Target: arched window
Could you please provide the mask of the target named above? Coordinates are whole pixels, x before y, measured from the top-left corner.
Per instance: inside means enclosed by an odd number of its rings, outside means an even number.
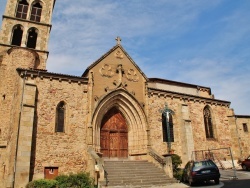
[[[206,106],[203,111],[204,118],[204,122],[205,128],[206,138],[214,138],[214,133],[213,128],[212,117],[210,108],[207,106]]]
[[[26,19],[27,17],[28,7],[29,5],[26,0],[19,0],[18,7],[17,5],[16,17],[19,18]]]
[[[23,34],[23,30],[21,25],[16,25],[15,27],[14,25],[13,31],[11,45],[21,46],[21,43]]]
[[[35,28],[30,28],[32,29],[29,29],[28,33],[27,46],[28,48],[32,48],[35,49],[36,47],[38,32],[39,31]]]
[[[41,18],[42,11],[42,7],[40,3],[38,2],[34,4],[33,4],[31,12],[30,20],[33,21],[40,22]]]
[[[65,122],[65,114],[66,110],[65,108],[65,104],[64,102],[60,102],[57,106],[56,111],[56,123],[55,132],[64,132]]]
[[[162,132],[163,136],[163,142],[174,142],[174,129],[172,116],[169,112],[168,117],[168,119],[165,114],[162,114],[162,128],[163,134]]]

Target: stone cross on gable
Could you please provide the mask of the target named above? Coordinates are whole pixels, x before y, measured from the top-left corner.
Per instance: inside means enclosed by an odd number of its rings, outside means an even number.
[[[115,41],[116,40],[118,45],[122,44],[121,43],[121,38],[119,37],[120,36],[116,37]]]

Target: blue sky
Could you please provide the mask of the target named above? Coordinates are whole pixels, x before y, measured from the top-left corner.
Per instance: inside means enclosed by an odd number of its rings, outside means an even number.
[[[231,101],[231,106],[237,115],[250,115],[250,0],[135,0],[131,1],[125,0],[121,1],[107,0],[57,0],[54,11],[52,22],[52,29],[49,46],[50,53],[47,65],[48,71],[53,72],[80,76],[89,65],[100,57],[116,44],[115,38],[119,35],[122,39],[122,45],[142,70],[149,78],[154,77],[210,87],[216,99]],[[7,0],[0,0],[0,10],[2,14]]]

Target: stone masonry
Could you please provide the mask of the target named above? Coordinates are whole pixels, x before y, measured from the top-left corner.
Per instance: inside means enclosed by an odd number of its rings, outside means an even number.
[[[214,150],[212,149],[231,148],[234,159],[242,159],[249,155],[250,133],[249,134],[250,115],[236,115],[230,107],[230,102],[215,98],[209,87],[201,86],[156,78],[148,78],[141,70],[121,45],[119,38],[117,38],[117,44],[86,69],[81,76],[65,75],[58,73],[53,73],[46,70],[46,62],[48,55],[48,45],[52,14],[55,1],[47,0],[39,1],[27,0],[30,6],[35,2],[40,2],[42,6],[41,22],[35,22],[28,19],[15,18],[18,1],[14,0],[7,0],[6,8],[0,33],[0,170],[0,187],[12,187],[19,188],[24,187],[29,181],[47,178],[45,169],[56,170],[57,175],[81,172],[90,172],[91,176],[96,177],[95,164],[102,169],[103,153],[100,152],[104,147],[113,152],[113,146],[122,145],[126,152],[126,158],[139,160],[146,159],[160,166],[159,162],[150,153],[161,159],[173,153],[180,155],[184,164],[189,160],[197,158],[195,151],[202,151],[205,157],[212,157],[217,160],[229,160],[228,149]],[[164,142],[162,111],[166,106],[173,111],[173,129],[174,141],[170,143]],[[117,118],[111,122],[112,129],[103,131],[102,129],[107,117],[115,117],[112,113],[114,108],[121,115],[127,131],[117,129],[122,121]],[[28,30],[34,26],[38,31],[37,46],[33,49],[26,47],[26,38]],[[20,46],[11,45],[13,27],[18,24],[23,28],[23,37]],[[211,111],[211,127],[213,134],[212,139],[206,136],[204,113],[205,107]],[[171,160],[167,158],[164,171],[172,178]],[[64,122],[62,131],[57,131],[57,124],[60,120]],[[59,116],[58,104],[63,103],[63,116]],[[114,152],[115,159],[121,157]],[[107,133],[109,137],[101,137]],[[123,132],[124,137],[119,137]],[[213,151],[213,156],[208,151]]]

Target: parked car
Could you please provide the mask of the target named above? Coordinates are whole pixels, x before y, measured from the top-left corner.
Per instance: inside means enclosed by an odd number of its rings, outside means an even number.
[[[250,156],[247,157],[249,158],[247,158],[243,161],[241,163],[242,169],[245,170],[249,170],[250,168]]]
[[[219,184],[220,174],[219,170],[216,164],[211,160],[202,160],[200,161],[189,161],[185,166],[184,170],[183,171],[182,180],[183,182],[187,182],[190,184],[188,185],[192,185],[196,182],[202,182],[207,181],[214,180],[215,184]]]

